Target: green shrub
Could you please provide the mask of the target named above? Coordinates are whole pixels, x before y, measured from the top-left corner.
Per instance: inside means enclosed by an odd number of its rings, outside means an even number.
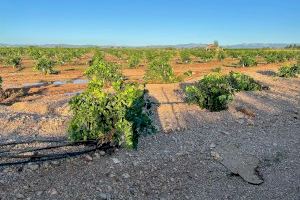
[[[122,75],[119,66],[112,63],[106,62],[101,59],[95,59],[95,60],[91,66],[85,71],[85,74],[90,80],[95,79],[102,80],[106,83],[105,84],[113,82],[121,79],[122,77]]]
[[[168,63],[163,60],[155,60],[151,62],[147,69],[145,73],[144,79],[148,82],[163,83],[170,83],[179,81],[179,78],[175,76],[174,72],[172,68]]]
[[[140,57],[136,55],[132,55],[129,60],[128,63],[129,61],[129,66],[130,68],[134,68],[138,67],[138,66],[140,63]]]
[[[207,62],[212,60],[215,56],[215,51],[209,50],[201,50],[197,52],[196,52],[195,56],[196,56],[203,62]]]
[[[45,74],[54,74],[55,72],[53,68],[55,64],[55,60],[54,62],[53,60],[43,57],[38,60],[36,66],[35,64],[35,69]]]
[[[114,82],[113,85],[114,92],[104,92],[102,83],[102,88],[99,80],[97,85],[89,85],[88,89],[83,93],[72,98],[70,102],[71,109],[73,113],[73,117],[70,123],[68,130],[69,137],[72,141],[91,140],[98,140],[100,145],[107,143],[114,145],[124,146],[128,148],[137,148],[138,138],[143,134],[150,134],[155,132],[155,129],[149,116],[149,113],[145,111],[146,103],[144,95],[145,95],[144,90],[140,89],[140,86],[135,84],[125,84],[121,81]]]
[[[183,75],[187,77],[191,77],[193,73],[191,70],[189,70],[185,72],[184,73]]]
[[[297,77],[300,73],[300,65],[295,64],[295,65],[290,66],[286,66],[280,67],[278,72],[277,75],[277,76],[282,77],[288,78],[293,77]]]
[[[278,62],[283,62],[287,60],[287,58],[285,54],[279,53],[278,55],[277,53],[277,58],[276,58]]]
[[[215,68],[214,68],[210,71],[220,73],[222,69],[221,67],[217,67]]]
[[[261,90],[262,86],[258,83],[251,77],[241,73],[231,72],[227,75],[221,75],[218,71],[207,75],[193,86],[188,86],[185,88],[186,100],[189,103],[193,103],[198,105],[202,108],[205,108],[211,111],[220,111],[226,109],[229,102],[233,100],[234,92],[243,91],[248,91]]]
[[[104,53],[101,51],[96,51],[94,55],[90,61],[89,62],[89,66],[93,65],[94,63],[98,63],[100,61],[104,60]]]
[[[185,63],[190,63],[191,62],[190,53],[188,51],[184,50],[180,51],[180,57],[182,62]]]
[[[240,73],[231,71],[226,77],[229,83],[235,90],[236,91],[250,91],[261,90],[262,88],[262,86],[258,83],[251,77],[247,75]]]
[[[169,63],[169,62],[174,55],[170,53],[166,52],[162,52],[164,53],[160,53],[160,54],[156,59],[160,60],[164,62]]]
[[[248,67],[257,65],[257,63],[255,57],[247,56],[242,56],[240,59],[240,60],[239,64],[243,66],[241,67]]]
[[[271,55],[266,55],[265,58],[266,62],[269,63],[276,63],[277,61],[276,55],[275,57],[273,54],[269,54]]]
[[[185,89],[187,103],[193,103],[198,105],[202,108],[205,108],[211,111],[220,111],[228,108],[228,104],[231,100],[232,102],[234,90],[228,82],[225,76],[220,75],[222,74],[216,73],[212,73],[208,75],[207,75],[193,86],[187,86]]]
[[[146,58],[148,63],[154,62],[152,61],[156,59],[155,58],[158,56],[158,52],[157,52],[153,49],[149,49],[145,52],[145,56]]]
[[[22,59],[21,56],[17,55],[13,55],[8,57],[7,58],[5,62],[7,65],[11,65],[15,68],[21,68],[22,66],[22,62],[21,64]]]
[[[220,61],[224,60],[226,58],[226,54],[225,51],[218,51],[217,55],[217,59]]]

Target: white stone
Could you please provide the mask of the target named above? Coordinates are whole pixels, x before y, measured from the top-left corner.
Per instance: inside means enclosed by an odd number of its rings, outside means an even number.
[[[121,176],[126,179],[130,178],[130,175],[127,173],[125,173]]]
[[[93,161],[93,159],[90,155],[86,155],[85,158],[86,161]]]
[[[210,148],[215,148],[216,146],[216,144],[215,143],[211,143],[210,146]]]
[[[120,162],[121,161],[116,158],[112,158],[112,160],[115,164],[119,164]]]
[[[17,199],[24,199],[25,197],[23,194],[19,193],[17,193],[16,196]]]
[[[48,192],[51,196],[54,195],[58,194],[57,190],[55,188],[51,188]]]

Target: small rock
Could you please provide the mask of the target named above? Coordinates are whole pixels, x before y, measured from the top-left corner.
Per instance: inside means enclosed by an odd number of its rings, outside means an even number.
[[[121,176],[126,179],[130,178],[130,175],[127,173],[125,173]]]
[[[230,135],[230,133],[226,131],[219,131],[222,133],[226,135]]]
[[[37,191],[36,194],[37,196],[41,196],[43,193],[43,191]]]
[[[243,106],[237,106],[236,109],[237,111],[241,112],[246,115],[251,117],[255,117],[255,113],[251,110],[250,109]]]
[[[25,185],[24,184],[23,189],[28,190],[29,188],[29,186]]]
[[[216,146],[216,144],[215,143],[211,143],[210,146],[210,148],[215,148]]]
[[[33,156],[34,154],[34,152],[26,152],[21,155],[28,156]]]
[[[24,199],[25,197],[23,194],[19,193],[17,193],[16,196],[17,199]]]
[[[10,168],[6,168],[2,171],[5,173],[11,172],[11,169]]]
[[[50,166],[49,162],[44,162],[46,163],[43,163],[44,168],[48,169]]]
[[[110,193],[112,191],[112,187],[111,186],[107,186],[107,189]]]
[[[51,161],[51,164],[55,165],[59,165],[59,161],[54,160],[56,161]]]
[[[236,121],[238,122],[238,123],[242,125],[244,122],[245,121],[241,119]]]
[[[95,154],[94,152],[94,156],[97,158],[100,158],[100,154],[96,152]]]
[[[102,156],[104,156],[106,154],[105,151],[101,151],[98,153]]]
[[[220,160],[221,158],[219,153],[217,152],[212,151],[211,154],[212,157],[216,160]]]
[[[188,154],[188,152],[182,151],[178,152],[174,155],[179,156],[183,156]]]
[[[104,193],[100,193],[98,197],[100,198],[98,199],[104,200],[108,199],[106,194]]]
[[[248,126],[254,126],[254,122],[253,121],[249,121],[248,124]]]
[[[54,195],[58,194],[57,190],[55,188],[51,188],[48,192],[51,196]]]
[[[133,161],[133,165],[135,168],[138,164],[138,162],[137,161]]]
[[[33,171],[36,171],[39,167],[39,165],[37,164],[28,164],[28,168]]]
[[[93,161],[93,158],[89,155],[85,155],[84,159],[89,162]]]
[[[116,158],[112,158],[112,160],[115,164],[119,164],[120,162],[121,161]]]

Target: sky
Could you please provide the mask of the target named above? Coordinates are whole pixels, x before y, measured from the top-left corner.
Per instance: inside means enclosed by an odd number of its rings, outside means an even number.
[[[67,44],[90,45],[128,45],[132,46],[200,43],[210,43],[217,39],[221,45],[248,43],[300,43],[300,0],[0,0],[0,43],[13,44]]]

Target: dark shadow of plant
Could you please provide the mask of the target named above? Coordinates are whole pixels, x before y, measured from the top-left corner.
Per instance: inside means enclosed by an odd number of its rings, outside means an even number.
[[[276,76],[276,72],[275,72],[271,70],[264,70],[266,71],[261,70],[259,71],[257,71],[257,73],[267,76]]]

